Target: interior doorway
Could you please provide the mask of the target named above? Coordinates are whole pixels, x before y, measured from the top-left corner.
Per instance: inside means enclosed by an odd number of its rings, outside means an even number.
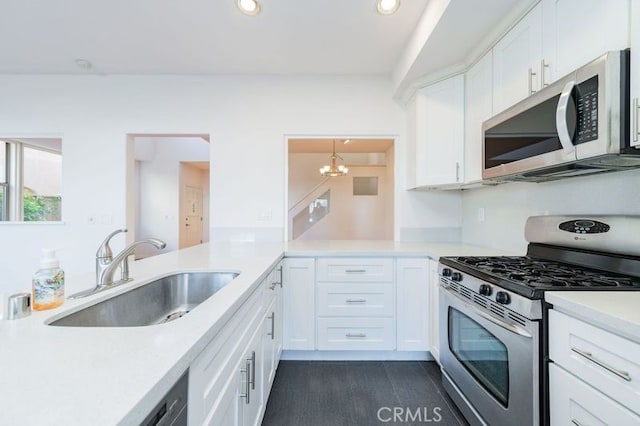
[[[287,240],[347,240],[351,239],[394,240],[394,138],[310,138],[296,138],[287,139],[288,176],[287,181]],[[344,175],[332,176],[328,173],[322,174],[320,168],[331,168],[335,151],[335,168],[346,167],[349,171]]]
[[[164,135],[160,134],[137,134],[128,136],[128,174],[127,183],[128,193],[127,214],[128,242],[148,238],[160,238],[168,244],[163,252],[175,250],[209,242],[209,169],[210,165],[209,136],[197,134]],[[154,248],[143,245],[136,249],[135,258],[139,259],[159,254]]]

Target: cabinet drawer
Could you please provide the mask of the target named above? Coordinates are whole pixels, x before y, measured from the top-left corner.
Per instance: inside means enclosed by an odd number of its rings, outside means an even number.
[[[318,281],[343,282],[391,282],[393,279],[393,259],[383,258],[319,258],[317,262],[317,275]]]
[[[554,310],[549,311],[549,354],[551,359],[565,369],[626,407],[640,414],[640,345],[629,340]]]
[[[394,299],[393,285],[390,283],[318,283],[318,316],[337,316],[374,317],[379,316],[386,317],[390,317],[394,315]]]
[[[393,350],[395,347],[395,321],[391,318],[319,318],[317,322],[318,330],[318,349],[323,350]]]
[[[550,409],[550,426],[579,425],[640,425],[640,417],[582,381],[555,364],[550,364],[549,369]]]

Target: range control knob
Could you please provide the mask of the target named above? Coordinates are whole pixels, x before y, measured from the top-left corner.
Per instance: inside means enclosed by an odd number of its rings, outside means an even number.
[[[479,293],[484,296],[490,296],[492,293],[492,288],[490,285],[486,284],[481,284],[479,287]]]
[[[461,273],[457,272],[453,272],[451,275],[451,280],[454,281],[458,282],[462,281],[463,277]]]
[[[509,294],[505,292],[500,291],[496,293],[496,301],[497,303],[505,305],[510,303],[510,298]]]
[[[451,276],[452,272],[451,269],[447,268],[443,268],[442,271],[442,276],[447,277]]]

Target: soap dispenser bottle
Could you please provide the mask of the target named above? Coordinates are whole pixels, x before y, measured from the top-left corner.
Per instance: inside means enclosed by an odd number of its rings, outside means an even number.
[[[59,261],[55,254],[55,250],[43,249],[42,252],[43,256],[40,262],[40,269],[34,274],[32,282],[32,308],[35,310],[44,310],[56,308],[64,302],[64,272],[59,266]]]

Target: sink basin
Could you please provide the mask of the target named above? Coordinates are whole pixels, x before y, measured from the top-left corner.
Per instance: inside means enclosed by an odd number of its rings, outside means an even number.
[[[146,326],[166,323],[179,318],[185,315],[225,286],[240,274],[234,272],[190,272],[170,275],[155,280],[147,284],[93,305],[53,321],[48,325],[55,326],[88,327],[123,327]]]

